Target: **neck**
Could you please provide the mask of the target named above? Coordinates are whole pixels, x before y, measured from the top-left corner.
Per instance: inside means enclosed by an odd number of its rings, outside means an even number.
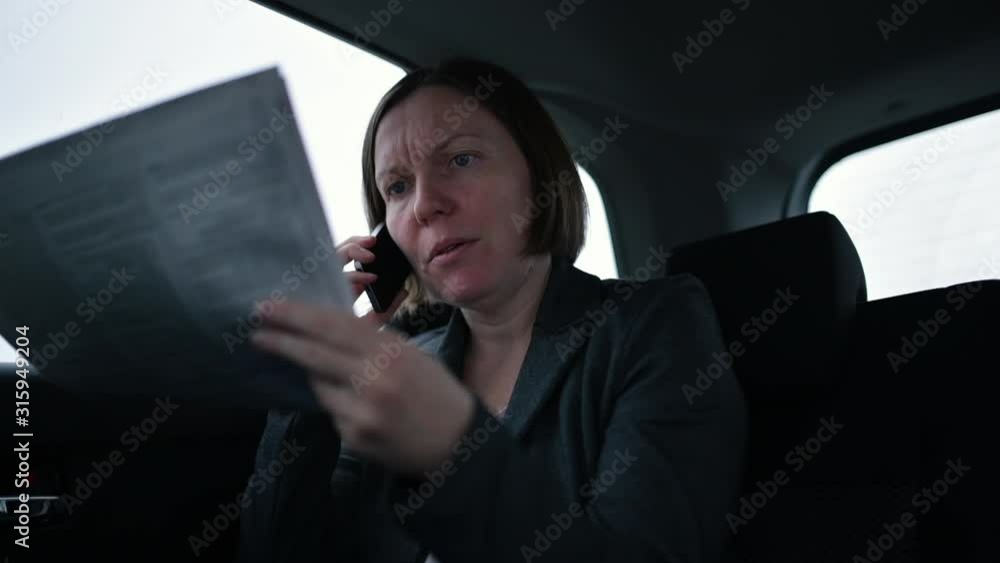
[[[550,254],[529,257],[524,261],[520,279],[511,284],[502,292],[493,296],[488,301],[461,309],[462,313],[469,328],[471,349],[480,354],[492,355],[493,352],[504,354],[515,346],[530,340],[532,329],[552,266]]]

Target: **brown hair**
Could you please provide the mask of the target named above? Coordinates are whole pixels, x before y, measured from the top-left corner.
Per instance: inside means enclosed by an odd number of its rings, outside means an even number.
[[[412,71],[395,84],[380,100],[369,122],[364,140],[362,160],[365,207],[370,230],[386,219],[386,207],[375,181],[375,137],[381,121],[388,112],[422,86],[445,86],[467,96],[466,102],[473,102],[472,112],[480,105],[489,110],[503,125],[519,147],[528,163],[532,185],[532,202],[525,202],[525,216],[511,216],[515,226],[530,225],[529,239],[523,255],[550,253],[575,261],[584,243],[587,218],[587,203],[579,175],[566,143],[554,121],[528,87],[511,73],[498,65],[471,59],[453,59],[434,66]],[[431,298],[413,273],[404,285],[409,293],[399,312],[412,314],[421,305],[431,303]],[[478,94],[487,85],[488,94]]]

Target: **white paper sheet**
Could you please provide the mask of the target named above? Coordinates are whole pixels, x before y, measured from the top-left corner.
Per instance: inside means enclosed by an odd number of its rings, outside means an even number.
[[[215,86],[0,160],[0,231],[8,235],[0,245],[0,334],[14,343],[16,326],[29,326],[31,360],[40,376],[67,387],[104,397],[173,396],[254,406],[316,407],[299,368],[260,353],[246,339],[255,324],[254,302],[288,299],[351,308],[351,299],[300,138],[285,87],[276,68]]]

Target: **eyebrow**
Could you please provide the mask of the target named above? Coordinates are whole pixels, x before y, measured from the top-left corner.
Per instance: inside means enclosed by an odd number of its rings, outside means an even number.
[[[448,147],[457,140],[465,138],[473,138],[480,139],[479,135],[468,133],[463,133],[447,137],[438,144],[433,145],[431,154],[426,156],[432,156],[441,150]],[[399,165],[394,165],[376,175],[376,184],[378,184],[387,176],[394,174],[399,173],[403,167]]]
[[[384,178],[391,175],[396,174],[400,171],[401,167],[395,165],[377,174],[375,179],[378,186]]]

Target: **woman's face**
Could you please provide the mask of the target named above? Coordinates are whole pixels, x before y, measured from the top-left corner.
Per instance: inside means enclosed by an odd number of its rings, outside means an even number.
[[[528,263],[519,256],[529,237],[529,228],[514,219],[515,214],[526,220],[525,211],[532,195],[530,174],[526,158],[504,126],[472,96],[467,98],[451,88],[430,85],[417,90],[383,117],[375,136],[375,175],[378,189],[386,204],[386,221],[390,234],[414,267],[422,283],[436,295],[455,305],[465,306],[503,290],[519,286]],[[460,243],[452,251],[443,251],[442,245]]]

